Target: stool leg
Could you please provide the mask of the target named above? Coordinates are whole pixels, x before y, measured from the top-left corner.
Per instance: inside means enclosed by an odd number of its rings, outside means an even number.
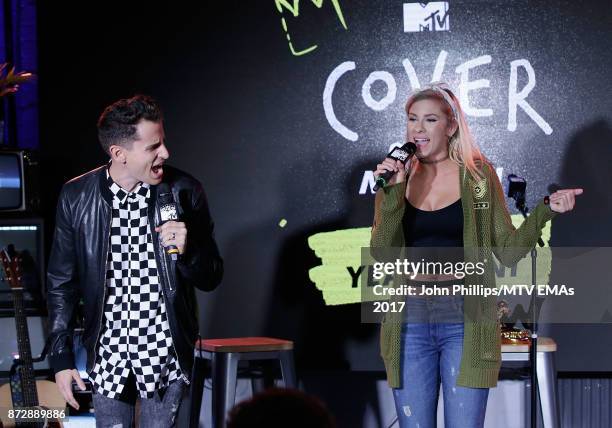
[[[265,389],[267,389],[275,387],[275,380],[276,362],[271,360],[267,360],[262,362],[264,363],[263,367],[263,385]]]
[[[558,428],[560,419],[557,396],[557,382],[552,352],[537,352],[538,361],[537,368],[538,387],[540,395],[540,400],[544,426],[546,428]]]
[[[265,380],[262,378],[256,377],[258,378],[254,377],[251,380],[251,384],[253,395],[257,394],[265,390],[266,389],[265,384]]]
[[[204,381],[204,373],[205,359],[195,357],[194,360],[191,383],[191,395],[190,424],[190,428],[199,428],[199,421],[203,391]]]
[[[297,388],[297,382],[292,349],[291,350],[280,351],[279,354],[280,363],[283,380],[286,388]]]
[[[273,372],[276,366],[272,367],[269,360],[263,360],[258,362],[258,365],[261,370],[261,377],[257,377],[253,376],[251,379],[251,383],[253,394],[254,395],[263,391],[266,389],[271,388],[275,386]]]
[[[525,379],[523,383],[523,405],[525,410],[524,415],[523,427],[530,427],[531,415],[530,408],[531,410],[531,397],[530,388],[532,387],[529,379]]]
[[[234,406],[238,363],[239,358],[235,353],[213,353],[212,362],[212,423],[214,428],[223,428],[229,411]]]

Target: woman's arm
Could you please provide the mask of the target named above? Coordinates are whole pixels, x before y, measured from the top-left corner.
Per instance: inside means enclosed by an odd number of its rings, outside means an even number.
[[[377,192],[375,200],[375,209],[374,218],[371,236],[370,246],[377,248],[402,247],[404,244],[402,229],[402,221],[405,205],[406,180],[399,183],[385,187]]]
[[[370,245],[371,248],[395,248],[404,246],[404,240],[402,228],[402,222],[405,206],[405,196],[410,167],[410,162],[405,164],[398,160],[390,158],[385,158],[377,167],[373,175],[377,177],[389,171],[393,171],[394,174],[389,181],[389,184],[378,191],[375,198],[375,210]],[[374,258],[379,259],[373,253]]]
[[[491,242],[494,254],[502,264],[509,267],[515,265],[531,249],[535,246],[547,221],[551,220],[557,214],[541,201],[518,229],[513,226],[499,179],[490,164],[485,164],[485,170],[492,193],[491,198]]]

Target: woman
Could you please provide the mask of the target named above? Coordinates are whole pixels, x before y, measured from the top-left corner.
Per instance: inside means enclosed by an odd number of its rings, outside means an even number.
[[[482,284],[486,287],[495,287],[495,280],[491,253],[505,265],[511,266],[534,247],[546,222],[556,214],[573,210],[576,195],[582,194],[582,189],[562,189],[549,196],[549,206],[542,201],[517,230],[512,225],[500,183],[494,170],[473,141],[458,100],[445,83],[434,83],[412,94],[406,105],[408,120],[407,139],[417,145],[416,156],[406,165],[388,158],[376,167],[375,177],[391,170],[396,173],[385,188],[378,191],[370,247],[463,247],[462,261],[485,262],[483,275],[466,275],[463,279],[466,284]],[[435,427],[438,392],[442,383],[446,427],[483,427],[489,387],[496,386],[501,360],[500,330],[495,315],[496,299],[477,296],[415,297],[406,304],[406,315],[387,314],[381,327],[381,354],[385,363],[389,383],[393,390],[400,427]],[[439,286],[449,286],[456,278],[438,274],[416,276],[419,284],[435,283]],[[420,322],[406,322],[406,317]]]

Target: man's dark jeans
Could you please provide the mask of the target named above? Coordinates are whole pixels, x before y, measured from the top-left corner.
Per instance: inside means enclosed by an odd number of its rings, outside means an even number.
[[[174,427],[178,413],[179,408],[187,390],[187,385],[179,378],[161,393],[156,392],[154,397],[149,399],[138,398],[140,402],[140,411],[139,426],[149,428],[165,428]],[[133,427],[136,394],[133,375],[131,376],[119,399],[108,398],[96,392],[93,395],[93,400],[96,423],[96,428],[129,428]]]

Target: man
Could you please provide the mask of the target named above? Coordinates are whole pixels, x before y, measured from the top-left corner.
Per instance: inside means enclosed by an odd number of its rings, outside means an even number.
[[[62,188],[57,208],[55,234],[48,266],[48,304],[51,334],[49,359],[58,386],[67,402],[75,409],[79,407],[72,393],[72,380],[82,389],[86,388],[75,367],[72,345],[72,320],[75,307],[80,298],[84,303],[84,329],[82,340],[87,352],[87,371],[94,390],[93,398],[97,427],[131,426],[136,395],[141,399],[140,427],[171,427],[191,374],[194,344],[198,333],[197,304],[194,288],[211,291],[222,281],[223,265],[213,235],[213,225],[201,184],[188,174],[165,165],[170,153],[165,145],[162,112],[151,97],[139,95],[129,99],[120,100],[105,109],[98,122],[98,135],[101,145],[111,159],[108,164],[69,181]],[[158,189],[163,186],[175,201],[180,219],[159,224]],[[174,258],[168,255],[166,247],[175,246],[179,254]]]

